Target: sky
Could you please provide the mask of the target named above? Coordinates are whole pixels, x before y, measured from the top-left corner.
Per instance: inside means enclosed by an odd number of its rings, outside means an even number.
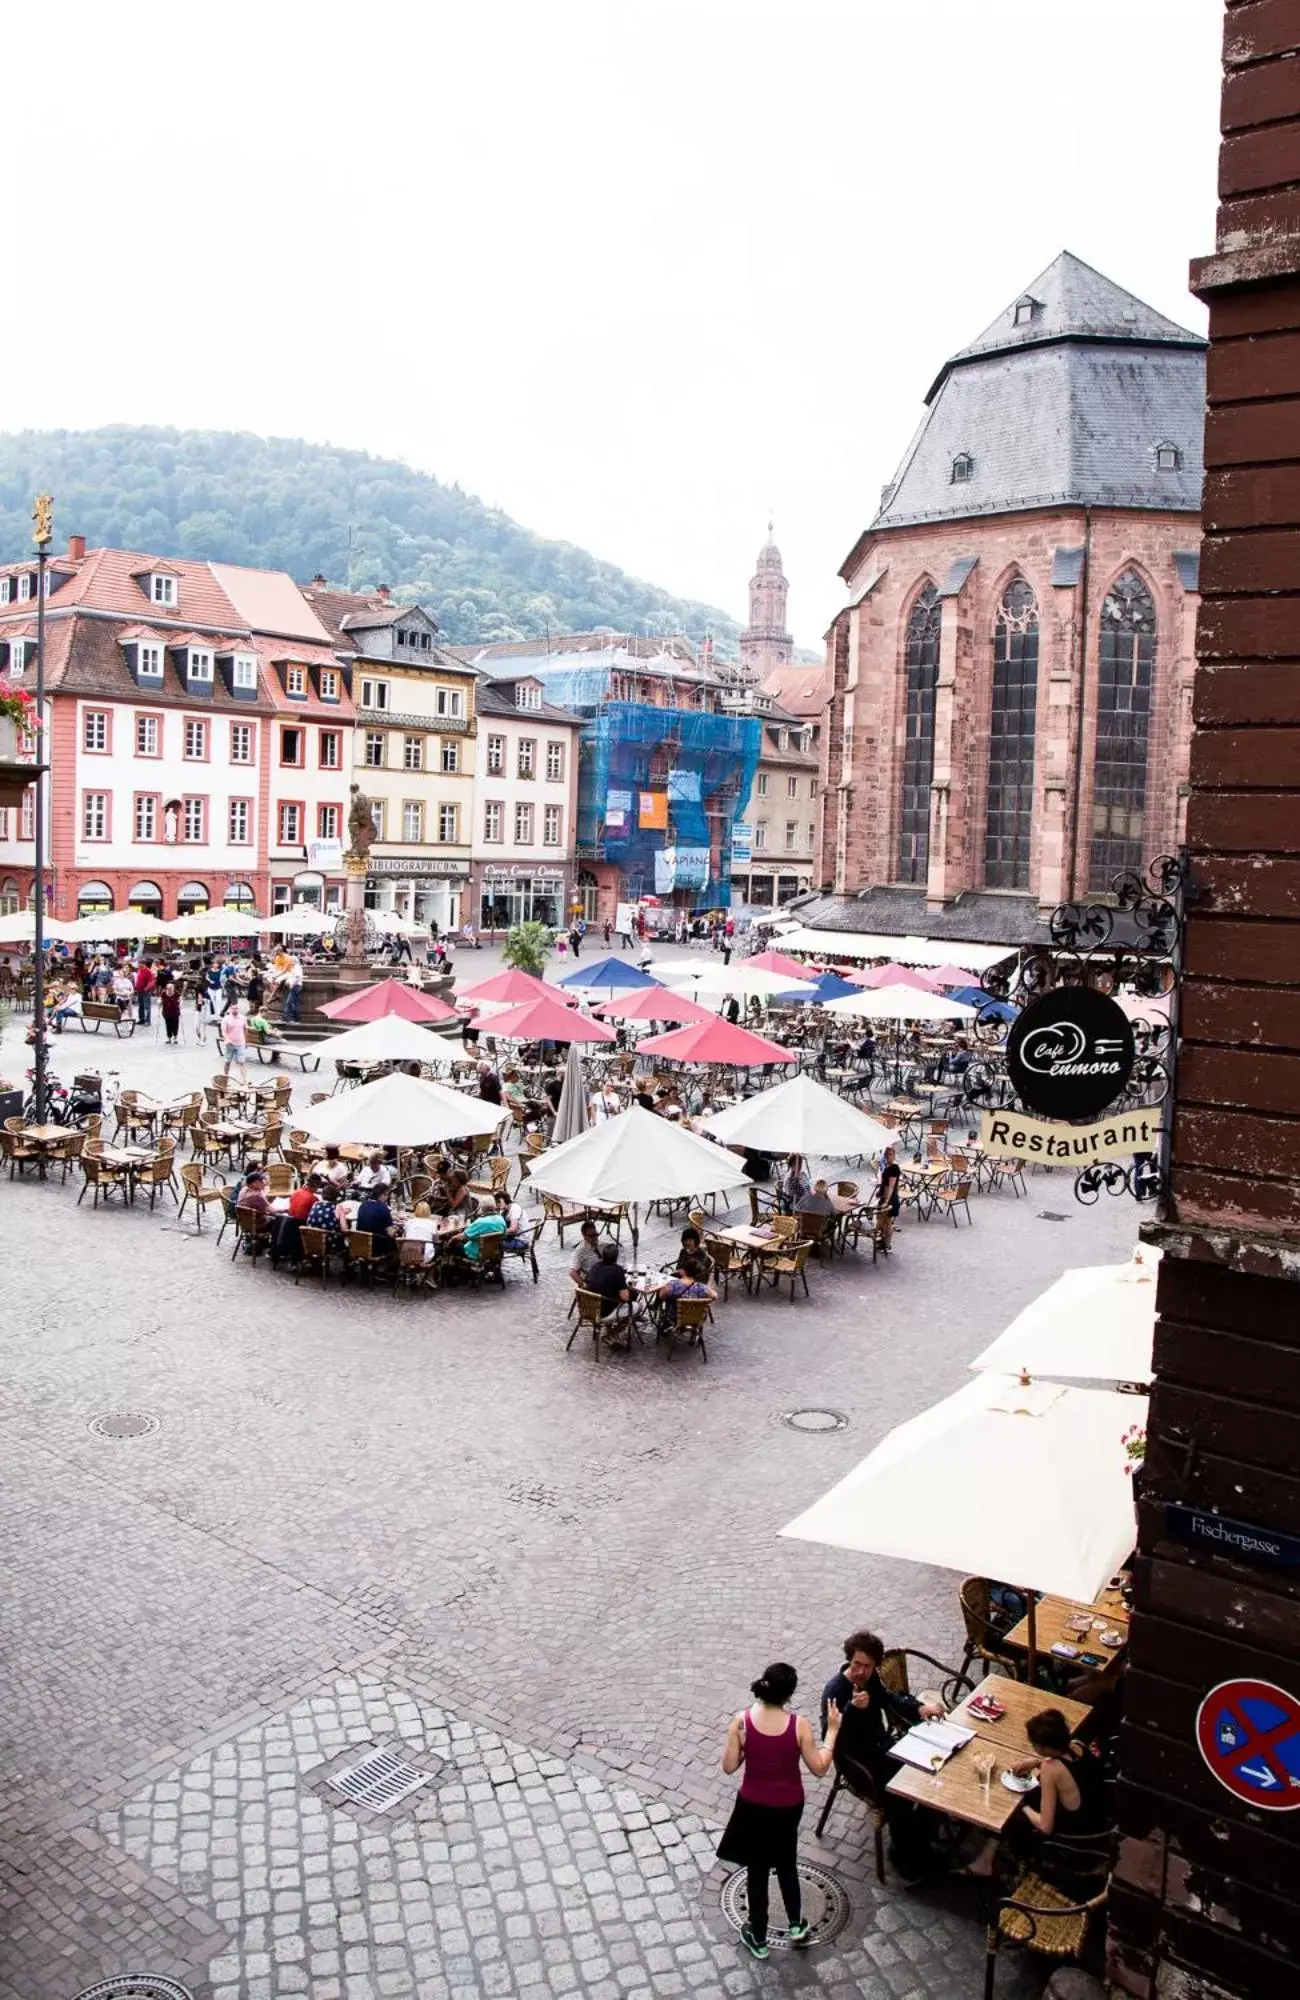
[[[937,369],[1067,247],[1174,319],[1203,331],[1205,314],[1187,292],[1187,261],[1213,248],[1222,4],[1214,0],[523,0],[369,0],[369,5],[68,0],[39,87],[11,93],[6,105],[11,220],[27,239],[0,335],[0,423],[7,429],[129,422],[240,429],[364,448],[454,480],[539,533],[572,541],[664,587],[744,615],[747,581],[771,515],[791,583],[790,623],[814,647],[844,596],[836,573],[902,455]]]

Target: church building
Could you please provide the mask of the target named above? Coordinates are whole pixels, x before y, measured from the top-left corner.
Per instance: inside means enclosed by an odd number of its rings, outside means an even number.
[[[972,342],[945,362],[927,393],[925,414],[875,515],[841,567],[849,599],[828,633],[829,704],[820,734],[822,807],[814,878],[823,893],[799,913],[824,929],[897,932],[1016,944],[1042,937],[1042,917],[1063,900],[1108,889],[1116,876],[1176,847],[1182,835],[1188,772],[1205,397],[1205,343],[1065,251]]]

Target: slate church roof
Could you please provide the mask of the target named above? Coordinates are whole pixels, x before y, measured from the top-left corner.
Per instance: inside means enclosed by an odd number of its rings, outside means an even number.
[[[1201,501],[1206,342],[1160,314],[1068,252],[1062,252],[976,340],[947,360],[926,396],[927,410],[870,530],[1058,505],[1090,505],[1196,513]]]

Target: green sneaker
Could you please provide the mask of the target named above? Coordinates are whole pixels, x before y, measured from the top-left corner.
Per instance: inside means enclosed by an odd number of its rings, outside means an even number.
[[[766,1941],[759,1939],[747,1923],[742,1928],[740,1934],[741,1941],[744,1946],[753,1957],[760,1960],[766,1960],[769,1956],[769,1948]]]
[[[788,1925],[787,1936],[791,1945],[800,1945],[806,1942],[809,1936],[811,1928],[810,1922],[804,1918]]]

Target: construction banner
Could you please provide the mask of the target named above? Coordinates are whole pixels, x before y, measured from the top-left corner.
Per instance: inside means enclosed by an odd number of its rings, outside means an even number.
[[[638,796],[639,802],[639,825],[642,830],[666,831],[668,823],[668,794],[662,791],[641,791]]]

